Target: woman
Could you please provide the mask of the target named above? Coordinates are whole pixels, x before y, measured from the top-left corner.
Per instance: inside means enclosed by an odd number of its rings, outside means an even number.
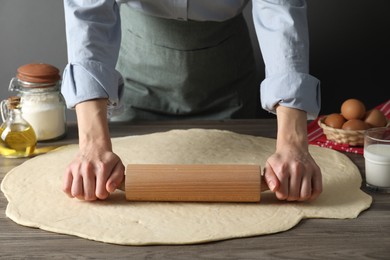
[[[82,200],[105,199],[123,180],[124,167],[119,157],[113,153],[108,128],[108,121],[164,120],[175,119],[217,119],[254,117],[258,87],[255,78],[255,64],[248,31],[242,12],[249,0],[233,1],[183,0],[179,1],[163,0],[104,1],[64,0],[69,63],[64,70],[62,92],[69,108],[75,108],[78,122],[80,152],[70,164],[64,176],[64,193]],[[268,158],[264,171],[265,178],[269,187],[280,200],[303,201],[317,198],[322,190],[321,171],[309,153],[306,128],[307,120],[317,116],[320,106],[320,91],[319,81],[308,73],[308,32],[306,14],[306,2],[302,0],[253,0],[254,23],[266,68],[266,77],[261,84],[261,101],[263,109],[276,114],[278,125],[276,152]]]

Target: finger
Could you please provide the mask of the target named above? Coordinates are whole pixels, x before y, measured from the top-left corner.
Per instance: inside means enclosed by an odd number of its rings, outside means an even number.
[[[301,166],[300,168],[299,165],[293,170],[295,171],[294,174],[290,174],[289,187],[287,200],[290,201],[297,201],[300,197],[301,186],[302,178],[302,171]]]
[[[276,184],[274,190],[276,196],[279,200],[283,200],[287,199],[288,195],[288,191],[289,181],[288,175],[286,175],[286,170],[283,170],[279,169],[276,173],[267,160],[266,164],[266,168],[264,176],[268,185],[272,185]],[[271,187],[270,188],[272,191]]]
[[[289,176],[287,170],[284,170],[284,172],[275,172],[276,176],[278,177],[279,183],[279,187],[277,191],[275,193],[276,197],[280,200],[285,200],[288,198],[289,194]]]
[[[311,198],[312,194],[312,180],[311,176],[305,176],[302,180],[300,192],[300,196],[299,201],[305,201]]]
[[[312,192],[310,200],[315,200],[322,192],[322,186],[323,188],[322,181],[322,176],[320,170],[314,177],[312,181]]]
[[[73,180],[73,176],[71,171],[70,168],[71,167],[68,167],[63,177],[63,185],[62,190],[71,198],[73,198],[71,191],[72,184]]]
[[[91,162],[86,161],[81,165],[81,169],[80,173],[82,177],[83,198],[85,200],[91,200],[96,199],[95,194],[95,168]]]
[[[269,164],[267,161],[264,169],[264,173],[263,173],[265,181],[270,190],[274,192],[278,189],[280,184],[278,179],[275,173],[272,168]]]
[[[112,192],[115,191],[116,188],[119,187],[124,177],[124,170],[125,170],[124,166],[121,161],[117,161],[119,162],[117,163],[112,171],[112,173],[108,179],[106,185],[106,189],[108,192]]]
[[[110,174],[108,172],[107,174],[102,172],[101,174],[97,175],[96,179],[96,183],[95,196],[99,199],[103,200],[107,198],[109,196],[109,192],[106,189],[107,176]]]
[[[89,171],[84,174],[83,179],[84,198],[87,201],[92,201],[97,199],[95,193],[96,182],[95,173],[91,171]]]
[[[286,179],[285,180],[281,182],[279,188],[275,193],[276,197],[280,200],[286,200],[288,198],[289,194],[289,188],[288,190],[289,185],[289,181],[290,180]]]
[[[82,176],[78,174],[74,174],[73,177],[73,181],[71,190],[71,194],[72,196],[77,198],[81,200],[85,199],[84,198],[83,187],[83,183]]]

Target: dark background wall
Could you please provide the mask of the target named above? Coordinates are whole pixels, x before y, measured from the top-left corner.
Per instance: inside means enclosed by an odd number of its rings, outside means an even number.
[[[310,49],[311,56],[310,63],[311,74],[320,79],[322,88],[322,103],[321,114],[326,114],[338,111],[341,104],[345,99],[353,97],[361,99],[369,109],[390,98],[390,84],[388,78],[390,74],[390,42],[389,38],[390,24],[390,0],[307,0],[308,6],[308,14],[311,44]],[[44,62],[52,64],[63,70],[66,63],[66,47],[64,29],[63,4],[61,0],[2,0],[0,8],[0,100],[4,99],[9,95],[8,84],[19,66],[32,62]],[[264,76],[264,68],[256,38],[253,34],[253,43],[256,51],[259,70],[259,84]],[[250,5],[243,11],[254,34],[253,29]],[[259,108],[259,117],[274,117]],[[75,118],[73,111],[68,111],[68,120],[72,122]]]
[[[309,11],[308,16],[309,20],[311,45],[311,73],[321,80],[322,92],[322,106],[321,113],[326,114],[337,111],[342,102],[348,98],[354,97],[363,101],[369,109],[390,99],[390,85],[389,81],[390,71],[390,14],[390,0],[308,0]]]

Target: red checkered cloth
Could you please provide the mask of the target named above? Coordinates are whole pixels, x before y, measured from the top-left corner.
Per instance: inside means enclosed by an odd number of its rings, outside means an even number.
[[[322,115],[317,118],[308,124],[308,135],[309,143],[313,145],[319,145],[317,146],[325,147],[340,151],[361,154],[363,154],[363,146],[351,146],[347,144],[342,144],[331,141],[327,139],[323,132],[323,130],[318,124],[318,120],[319,120],[326,115]],[[390,99],[382,104],[381,104],[376,107],[376,109],[381,110],[390,121]]]

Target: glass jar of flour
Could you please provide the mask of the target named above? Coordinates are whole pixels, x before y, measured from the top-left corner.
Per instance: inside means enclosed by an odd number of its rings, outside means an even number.
[[[39,63],[33,63],[24,65],[18,68],[16,77],[11,80],[9,87],[9,91],[16,91],[21,98],[21,109],[24,119],[30,123],[36,134],[38,141],[44,141],[60,139],[66,135],[66,107],[64,99],[60,91],[60,78],[59,69],[49,64]]]

